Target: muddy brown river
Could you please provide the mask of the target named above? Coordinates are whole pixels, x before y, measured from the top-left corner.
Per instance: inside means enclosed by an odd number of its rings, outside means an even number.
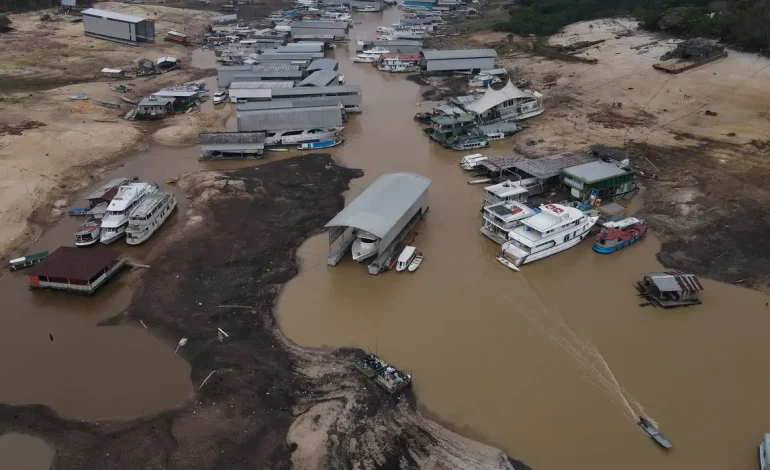
[[[770,392],[770,380],[762,374],[770,353],[763,336],[770,327],[769,297],[756,292],[704,280],[703,305],[673,312],[640,307],[632,285],[645,272],[661,269],[654,257],[660,246],[653,235],[627,250],[603,257],[591,251],[589,242],[514,273],[493,260],[498,247],[479,233],[482,187],[466,185],[468,177],[457,165],[462,154],[432,145],[411,117],[420,109],[420,88],[402,75],[382,73],[367,64],[352,64],[352,44],[334,51],[347,82],[363,87],[364,113],[346,123],[346,143],[330,152],[343,164],[366,170],[347,196],[350,201],[383,172],[405,170],[431,177],[430,209],[414,242],[427,258],[418,273],[388,273],[375,277],[349,258],[334,268],[326,267],[327,235],[312,238],[299,249],[304,271],[285,288],[277,310],[282,329],[291,340],[303,346],[331,348],[355,346],[374,351],[413,374],[415,390],[423,412],[463,434],[496,445],[535,468],[661,468],[665,469],[756,468],[756,443],[770,427],[770,412],[760,405]],[[174,343],[161,341],[140,327],[96,327],[96,323],[117,313],[126,306],[140,270],[116,279],[91,298],[27,290],[24,272],[3,276],[0,285],[4,306],[0,321],[0,401],[18,404],[43,402],[65,415],[94,420],[141,415],[177,405],[192,397],[189,365],[173,352]],[[163,184],[167,178],[202,168],[221,169],[255,165],[263,162],[199,164],[198,148],[174,149],[155,146],[98,175],[95,185],[118,175],[134,175]],[[137,261],[149,259],[166,234],[179,230],[185,217],[183,197],[179,210],[150,242],[139,247],[113,246]],[[632,415],[642,411],[657,421],[675,449],[664,454],[635,426]],[[31,251],[72,244],[72,233],[80,221],[65,217],[45,234]],[[392,9],[380,14],[358,14],[350,36],[370,39],[376,26],[395,22],[402,12]],[[508,152],[510,139],[496,142],[489,154]],[[36,449],[39,443],[30,441],[16,449]],[[0,462],[10,446],[0,446]],[[267,158],[291,158],[289,153]]]

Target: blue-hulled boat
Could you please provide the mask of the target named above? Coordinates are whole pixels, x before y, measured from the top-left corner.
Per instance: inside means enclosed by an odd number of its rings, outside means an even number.
[[[309,150],[322,149],[334,147],[343,143],[344,139],[339,140],[327,140],[315,142],[305,143],[300,144],[297,148],[300,150]]]
[[[646,233],[648,226],[647,221],[629,217],[616,222],[609,222],[605,223],[593,246],[594,251],[605,254],[614,252],[635,243],[643,237]]]

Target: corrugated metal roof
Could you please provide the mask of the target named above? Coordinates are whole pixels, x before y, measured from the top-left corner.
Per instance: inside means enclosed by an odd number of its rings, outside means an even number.
[[[347,28],[346,23],[327,21],[320,21],[305,20],[301,21],[294,21],[290,23],[291,30],[308,28],[319,29],[339,29],[346,30]]]
[[[333,86],[317,87],[307,88],[309,87],[274,90],[273,91],[273,99],[278,99],[291,97],[299,95],[317,95],[341,93],[361,93],[361,87],[358,85],[346,85],[342,86]]]
[[[339,65],[337,60],[332,59],[328,58],[320,58],[312,61],[306,70],[308,72],[319,70],[330,70],[334,71],[338,70]]]
[[[257,132],[217,132],[215,133],[205,133],[201,134],[201,145],[226,144],[253,144],[265,142],[265,134]]]
[[[270,89],[254,88],[232,89],[231,87],[230,92],[230,96],[236,99],[242,98],[243,99],[255,99],[270,100],[272,96]]]
[[[328,40],[334,40],[334,34],[292,34],[292,38],[299,40],[311,40],[315,39]]]
[[[295,81],[280,81],[276,80],[258,81],[254,81],[252,77],[234,77],[229,87],[231,90],[236,89],[268,89],[272,90],[281,89],[291,89],[294,85]],[[241,80],[249,80],[247,81],[239,81]]]
[[[425,67],[427,72],[435,72],[461,70],[467,70],[488,68],[494,65],[494,58],[488,57],[481,57],[479,58],[445,59],[446,60],[428,60]]]
[[[594,161],[566,168],[562,171],[566,174],[589,184],[601,180],[625,174],[629,171],[620,168],[616,165],[600,161]]]
[[[352,202],[333,218],[325,227],[351,227],[364,230],[380,238],[384,238],[421,195],[427,190],[431,183],[430,179],[417,174],[405,172],[383,174],[377,179]]]
[[[423,50],[421,53],[424,58],[428,60],[442,60],[457,59],[480,58],[496,58],[498,53],[493,49],[464,49],[462,50]]]
[[[317,70],[304,79],[298,83],[297,87],[304,87],[308,86],[321,87],[326,86],[333,82],[337,79],[338,75],[336,71],[332,70]]]
[[[150,96],[159,97],[174,97],[189,98],[197,95],[201,92],[196,91],[186,90],[175,90],[163,89],[155,92]]]
[[[176,99],[173,97],[164,97],[152,96],[150,97],[146,97],[141,100],[138,104],[140,106],[150,106],[165,105],[173,103]]]
[[[262,59],[277,60],[277,59],[290,61],[291,60],[312,60],[325,57],[323,52],[299,52],[281,51],[273,49],[269,49],[256,57],[257,62]]]
[[[245,81],[257,81],[261,78],[290,79],[301,79],[303,74],[301,70],[285,71],[263,70],[257,71],[242,71],[233,73],[233,78],[245,78]]]
[[[87,281],[109,267],[120,258],[120,253],[111,249],[99,248],[93,248],[86,250],[75,247],[62,246],[57,249],[41,262],[27,270],[26,274],[30,275],[60,278],[82,281]]]
[[[146,19],[137,16],[131,15],[110,11],[93,8],[89,8],[82,12],[83,15],[106,18],[112,20],[125,22],[132,23],[138,23]]]
[[[309,98],[287,99],[264,102],[243,103],[237,104],[237,111],[261,110],[266,109],[280,109],[303,108],[308,108],[326,106],[340,105],[340,98],[332,97],[313,97]]]
[[[548,156],[536,159],[528,159],[516,163],[515,168],[538,178],[545,179],[556,176],[560,173],[562,169],[595,160],[595,159],[584,152],[577,151]]]
[[[270,64],[259,64],[250,66],[251,71],[256,72],[287,72],[300,71],[300,67],[298,65],[288,64],[268,63]]]
[[[339,105],[310,108],[301,108],[285,109],[278,111],[270,109],[243,111],[237,111],[238,128],[240,132],[291,130],[297,130],[338,127],[342,125],[342,118]]]

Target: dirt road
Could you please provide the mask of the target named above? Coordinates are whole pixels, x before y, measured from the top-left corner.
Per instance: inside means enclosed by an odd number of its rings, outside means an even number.
[[[300,271],[295,253],[301,242],[318,231],[345,204],[342,195],[351,179],[363,173],[337,166],[328,155],[310,155],[231,172],[197,172],[178,181],[190,197],[186,228],[166,242],[170,245],[154,261],[127,311],[101,325],[144,322],[153,333],[173,343],[186,336],[190,341],[178,352],[191,363],[195,398],[180,408],[129,422],[84,423],[60,419],[47,407],[0,405],[0,434],[22,430],[45,438],[56,450],[54,468],[226,468],[230,469],[279,468],[443,468],[528,469],[495,449],[461,437],[419,416],[410,392],[396,400],[352,370],[351,361],[359,351],[315,352],[291,346],[278,331],[272,313],[281,286]]]

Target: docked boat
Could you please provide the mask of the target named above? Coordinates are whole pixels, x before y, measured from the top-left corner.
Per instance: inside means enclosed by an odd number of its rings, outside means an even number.
[[[49,252],[47,251],[40,252],[12,259],[9,260],[9,269],[13,271],[24,268],[32,266],[42,261],[49,256]]]
[[[591,229],[596,223],[598,217],[587,215],[575,208],[557,204],[541,205],[539,213],[522,221],[522,225],[508,233],[509,240],[502,245],[500,254],[497,258],[501,263],[516,270],[524,264],[530,263],[555,254],[575,246],[588,236]]]
[[[327,140],[300,144],[297,148],[300,150],[307,150],[322,149],[334,147],[343,143],[345,139],[335,140]]]
[[[407,269],[412,262],[416,255],[416,248],[413,246],[406,246],[402,251],[398,259],[396,266],[396,272],[402,272]]]
[[[635,243],[643,237],[646,233],[648,226],[647,222],[633,217],[629,217],[616,222],[608,222],[604,224],[601,232],[597,235],[596,242],[593,247],[593,250],[599,253],[612,253]]]
[[[356,238],[353,242],[351,250],[353,259],[360,262],[372,256],[377,253],[380,238],[363,230],[357,230],[355,234]]]
[[[672,445],[660,432],[657,426],[649,420],[641,416],[638,419],[637,423],[657,444],[666,449],[671,449]]]
[[[380,54],[376,54],[368,53],[364,52],[356,55],[351,60],[358,63],[372,63],[376,61],[380,58]]]
[[[499,78],[492,75],[484,74],[479,74],[469,79],[469,87],[483,87],[488,86],[495,83],[499,83],[501,81]]]
[[[487,140],[491,141],[504,139],[505,138],[505,134],[501,132],[490,132],[492,133],[487,133],[486,136]]]
[[[176,198],[172,192],[155,192],[146,196],[131,212],[129,218],[129,224],[126,230],[126,242],[131,245],[137,245],[147,240],[166,220],[177,205]]]
[[[484,137],[476,137],[461,141],[455,144],[450,147],[454,150],[462,151],[475,149],[482,148],[489,146],[488,138]]]
[[[106,215],[102,220],[101,226],[100,241],[105,244],[109,244],[115,241],[124,235],[129,223],[129,216],[131,212],[141,201],[148,194],[157,191],[157,186],[148,183],[140,182],[134,182],[120,187],[117,193],[108,206]]]
[[[374,47],[364,51],[364,53],[371,54],[375,54],[379,55],[386,54],[390,53],[390,51],[382,47],[378,46]]]
[[[760,470],[770,470],[770,433],[766,433],[763,439],[759,445],[759,454]]]
[[[524,220],[535,215],[535,211],[524,204],[516,201],[504,201],[484,206],[482,213],[483,224],[480,230],[483,234],[492,240],[501,245],[509,240],[509,233],[513,230],[521,226]]]
[[[89,217],[78,229],[75,233],[75,246],[87,246],[100,242],[101,228],[102,221],[94,217]]]
[[[266,133],[265,144],[268,147],[277,146],[296,145],[302,143],[334,139],[343,128],[317,128],[312,129],[289,131],[279,131]]]
[[[480,162],[487,160],[487,158],[481,154],[473,154],[469,155],[463,156],[460,162],[460,167],[467,171],[470,171],[474,169],[478,166]]]
[[[413,272],[417,270],[421,265],[424,259],[424,256],[420,253],[421,254],[417,254],[407,268],[409,272]]]
[[[367,5],[354,7],[356,11],[361,12],[378,12],[382,11],[382,7],[381,4],[377,4],[375,1],[373,5]]]

